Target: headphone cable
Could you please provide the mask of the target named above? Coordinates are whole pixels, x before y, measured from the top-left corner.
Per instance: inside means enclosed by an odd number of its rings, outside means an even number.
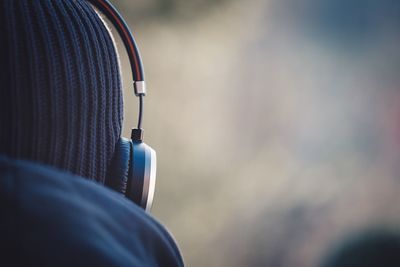
[[[143,106],[144,102],[143,100],[143,96],[141,93],[139,96],[139,106],[138,123],[137,128],[141,130],[142,130],[142,126],[143,110]]]
[[[140,94],[138,95],[139,99],[139,106],[138,123],[137,128],[133,128],[131,132],[131,137],[132,141],[137,142],[142,142],[143,140],[143,132],[144,132],[142,128],[143,109],[143,94]]]

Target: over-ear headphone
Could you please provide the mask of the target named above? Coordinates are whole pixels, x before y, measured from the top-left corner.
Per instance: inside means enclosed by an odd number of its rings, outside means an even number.
[[[116,9],[106,0],[88,0],[93,6],[106,16],[118,32],[125,46],[130,62],[132,72],[134,92],[139,99],[139,115],[137,128],[132,129],[131,140],[121,137],[116,145],[113,157],[110,165],[108,169],[105,184],[109,187],[123,194],[145,210],[150,211],[152,204],[155,189],[156,171],[156,154],[154,150],[143,142],[142,118],[143,116],[143,98],[146,93],[143,66],[139,52],[133,36],[128,26]]]

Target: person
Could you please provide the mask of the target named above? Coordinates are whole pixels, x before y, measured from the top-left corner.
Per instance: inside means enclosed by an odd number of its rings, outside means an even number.
[[[82,0],[1,0],[0,5],[0,86],[0,213],[0,237],[1,265],[12,266],[184,266],[183,261],[176,243],[164,227],[130,200],[104,186],[108,166],[111,162],[116,144],[121,134],[123,111],[120,70],[115,44],[105,23],[88,3]]]
[[[371,229],[354,234],[338,243],[334,249],[324,259],[321,264],[322,267],[377,267],[381,266],[390,267],[395,267],[400,266],[400,236],[398,232],[380,227],[376,229]]]

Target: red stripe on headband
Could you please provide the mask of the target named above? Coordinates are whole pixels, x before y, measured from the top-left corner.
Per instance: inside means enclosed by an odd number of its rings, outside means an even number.
[[[118,17],[109,6],[105,3],[101,1],[98,2],[103,6],[103,7],[107,9],[107,10],[113,17],[115,19],[119,26],[123,31],[125,38],[128,42],[130,50],[134,57],[134,62],[136,70],[137,78],[139,82],[140,80],[141,82],[142,78],[139,71],[139,65],[137,57],[135,52],[134,45],[131,40],[130,38],[130,34],[127,31],[123,24]]]

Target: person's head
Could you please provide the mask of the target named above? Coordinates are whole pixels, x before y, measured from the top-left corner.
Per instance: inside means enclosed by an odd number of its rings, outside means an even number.
[[[122,116],[122,97],[119,67],[116,50],[112,39],[104,23],[87,2],[82,0],[2,0],[0,4],[0,55],[0,153],[13,158],[32,160],[57,167],[88,178],[104,182],[106,172],[121,132]]]
[[[349,238],[340,244],[335,250],[325,261],[322,265],[324,267],[381,267],[395,267],[400,266],[400,236],[397,232],[393,232],[384,230],[372,230]]]

